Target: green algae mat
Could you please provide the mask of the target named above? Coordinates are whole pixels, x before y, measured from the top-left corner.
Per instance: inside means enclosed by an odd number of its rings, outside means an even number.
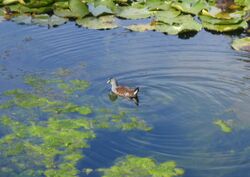
[[[47,79],[33,75],[26,75],[23,80],[25,84],[30,88],[26,90],[20,89],[9,90],[3,93],[5,100],[0,106],[2,114],[0,118],[1,125],[1,132],[4,131],[3,135],[0,139],[0,165],[1,175],[10,176],[14,176],[37,177],[41,176],[54,177],[73,177],[82,174],[88,174],[95,171],[106,177],[110,176],[165,176],[170,177],[184,175],[184,170],[176,167],[176,163],[173,160],[158,164],[154,159],[147,157],[128,156],[121,158],[111,168],[91,169],[86,169],[78,170],[77,163],[84,158],[84,154],[83,149],[90,148],[89,143],[97,137],[96,131],[103,129],[109,131],[151,131],[152,127],[146,123],[143,119],[132,115],[125,110],[121,111],[109,110],[105,108],[96,108],[92,106],[84,104],[76,104],[75,98],[77,93],[81,93],[88,89],[90,83],[85,80],[77,80],[79,79],[67,80],[58,77]]]
[[[112,29],[120,27],[139,32],[148,31],[156,31],[171,35],[175,35],[188,32],[197,32],[204,29],[221,33],[222,32],[240,31],[249,34],[249,26],[247,22],[250,20],[250,0],[235,0],[235,2],[221,3],[220,1],[212,0],[139,0],[135,1],[125,0],[39,0],[0,0],[0,22],[6,20],[11,20],[17,23],[24,24],[34,24],[51,27],[61,25],[70,20],[75,20],[76,24],[85,28],[94,29]],[[129,20],[146,19],[147,22],[135,21],[135,24],[127,26],[121,26],[117,21],[117,19],[127,19]],[[245,46],[243,50],[247,51],[250,45],[248,41],[246,48]]]

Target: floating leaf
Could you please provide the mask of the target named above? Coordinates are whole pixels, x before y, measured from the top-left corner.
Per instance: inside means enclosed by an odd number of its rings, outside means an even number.
[[[234,0],[235,3],[241,6],[245,6],[249,11],[250,8],[250,1],[248,0]]]
[[[213,122],[215,123],[214,124],[220,127],[221,131],[226,132],[224,133],[228,133],[232,132],[232,128],[230,127],[226,121],[222,120],[217,120]]]
[[[17,3],[21,0],[4,0],[1,2],[5,5],[13,4],[16,3]]]
[[[141,19],[150,17],[152,14],[152,12],[151,12],[145,8],[141,8],[129,7],[120,7],[117,11],[116,15],[119,17],[125,18],[128,19]]]
[[[67,22],[68,20],[66,18],[62,18],[55,15],[53,15],[50,17],[49,26],[51,26],[52,27],[61,25]]]
[[[96,7],[92,4],[90,3],[88,4],[89,10],[94,16],[98,16],[105,13],[112,14],[113,13],[112,10],[103,5],[100,5]]]
[[[37,8],[44,7],[52,5],[53,2],[54,4],[54,0],[18,0],[20,3],[27,7],[32,8]]]
[[[25,15],[21,15],[19,16],[13,17],[11,20],[19,24],[31,24],[32,22],[31,23],[32,17],[31,16]]]
[[[116,6],[112,0],[104,0],[106,1],[100,0],[95,0],[91,3],[88,3],[89,10],[94,16],[98,16],[105,13],[112,14],[114,13],[112,12],[116,10]]]
[[[65,9],[58,8],[54,9],[54,13],[56,16],[63,17],[67,17],[72,18],[70,17],[74,18],[78,16],[77,14],[73,12],[69,9]]]
[[[17,4],[9,6],[8,6],[12,12],[18,12],[22,14],[25,13],[30,13],[41,14],[48,13],[52,11],[52,7],[50,6],[35,8],[30,8],[25,6],[21,4]]]
[[[89,12],[86,4],[84,3],[80,0],[69,0],[69,9],[74,13],[76,17],[82,17],[86,16]]]
[[[167,10],[171,9],[171,2],[166,1],[152,0],[147,0],[143,6],[148,8],[150,10]]]
[[[152,30],[156,29],[155,28],[155,26],[150,23],[146,24],[140,24],[127,26],[124,28],[126,28],[132,31],[142,32]]]
[[[209,10],[203,9],[202,11],[202,15],[209,16],[215,18],[222,19],[226,19],[241,18],[246,14],[246,12],[242,10],[243,11],[237,11],[230,13],[222,11],[220,8],[213,6],[211,6]]]
[[[196,15],[203,9],[207,8],[208,6],[207,2],[204,0],[185,0],[181,2],[176,2],[172,3],[172,7],[173,7],[183,12],[192,14]]]
[[[178,20],[176,20],[176,17],[180,15],[181,12],[174,9],[171,9],[167,11],[160,11],[155,14],[156,21],[159,21],[170,24],[171,25],[175,22],[179,23],[178,22]]]
[[[111,29],[116,28],[119,26],[115,23],[115,19],[113,15],[109,15],[105,16],[102,16],[98,18],[94,17],[88,17],[81,19],[76,20],[76,23],[81,26],[91,29]]]
[[[233,41],[232,46],[235,50],[239,50],[246,51],[250,52],[250,37],[244,37],[246,38],[237,39]]]
[[[184,170],[176,167],[176,163],[173,161],[164,162],[159,164],[156,163],[155,160],[147,157],[140,157],[129,155],[127,155],[127,156],[123,158],[118,160],[113,166],[109,168],[99,169],[99,171],[104,173],[103,177],[112,177],[110,176],[119,177],[125,177],[123,176],[130,177],[147,177],[145,176],[152,177],[171,177],[180,176],[184,174]]]
[[[200,31],[202,28],[202,26],[193,19],[191,15],[181,15],[183,16],[178,16],[178,17],[167,20],[164,22],[169,22],[169,24],[167,23],[160,22],[156,22],[156,31],[157,31],[169,34],[174,35],[184,32],[193,31]]]
[[[49,15],[45,14],[40,14],[42,15],[37,15],[33,16],[32,21],[32,23],[37,24],[41,26],[48,26],[49,24],[49,17],[50,19]]]
[[[61,2],[60,0],[59,2],[55,2],[53,5],[53,8],[56,9],[56,8],[63,9],[68,9],[69,8],[69,4],[68,1],[63,1]]]
[[[240,29],[244,29],[248,27],[248,25],[246,21],[242,21],[242,22],[238,24],[226,25],[216,25],[209,23],[203,21],[202,24],[203,27],[209,30],[211,30],[219,32],[225,32],[232,31]]]
[[[219,19],[208,16],[202,15],[200,15],[199,18],[200,18],[202,22],[204,22],[216,25],[225,25],[236,24],[242,22],[242,18],[225,19]]]

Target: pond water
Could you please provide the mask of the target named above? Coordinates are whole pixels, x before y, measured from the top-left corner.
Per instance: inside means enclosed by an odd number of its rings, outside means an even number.
[[[160,162],[171,160],[176,161],[179,167],[185,169],[184,177],[235,177],[250,176],[250,89],[250,53],[233,51],[230,44],[234,36],[217,34],[212,34],[203,30],[190,39],[184,39],[155,32],[136,33],[123,29],[118,29],[106,31],[89,30],[77,27],[72,22],[57,28],[48,29],[44,27],[20,25],[9,22],[0,23],[0,65],[1,69],[0,84],[0,91],[3,92],[7,90],[26,87],[23,83],[23,74],[35,74],[44,75],[52,73],[61,68],[72,71],[72,77],[89,81],[91,85],[86,92],[89,97],[77,98],[79,102],[84,102],[96,107],[103,107],[113,110],[125,110],[145,120],[153,128],[151,132],[132,131],[126,132],[97,130],[97,138],[90,141],[90,147],[83,150],[85,158],[77,164],[78,169],[89,168],[96,169],[112,166],[117,158],[130,154],[141,156],[150,156]],[[126,99],[119,98],[114,101],[109,100],[110,86],[105,82],[111,77],[117,78],[119,83],[133,87],[140,86],[139,98],[140,102],[138,106]],[[228,121],[233,129],[232,133],[224,133],[213,122],[217,119],[222,119]],[[101,176],[97,173],[92,173],[87,176]]]

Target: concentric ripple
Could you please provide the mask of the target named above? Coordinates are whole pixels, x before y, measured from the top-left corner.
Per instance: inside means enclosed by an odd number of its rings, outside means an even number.
[[[141,156],[152,156],[161,161],[176,160],[178,164],[186,170],[186,177],[209,177],[213,176],[240,177],[250,174],[250,156],[249,121],[244,117],[250,116],[246,105],[250,104],[249,80],[250,72],[249,54],[235,52],[230,47],[231,37],[220,35],[213,35],[204,31],[200,32],[193,38],[186,40],[179,39],[175,36],[166,36],[160,33],[153,32],[141,33],[132,33],[126,30],[120,29],[109,31],[98,31],[88,30],[76,27],[70,23],[58,28],[50,29],[26,26],[16,26],[10,23],[10,31],[4,39],[5,46],[0,46],[0,53],[8,48],[17,48],[21,45],[23,50],[14,50],[9,57],[9,62],[5,60],[0,62],[13,70],[20,68],[29,72],[46,71],[50,72],[60,68],[65,68],[72,70],[81,63],[85,65],[84,69],[77,71],[76,77],[89,80],[92,86],[86,91],[91,97],[84,99],[97,108],[108,108],[115,112],[122,110],[127,112],[132,116],[138,116],[155,128],[150,132],[141,132],[137,131],[122,133],[104,131],[97,133],[98,138],[91,143],[91,148],[84,150],[87,156],[78,166],[96,168],[105,167],[112,164],[116,158],[127,154],[133,154]],[[111,77],[115,77],[121,85],[140,88],[139,97],[140,103],[138,107],[131,100],[120,98],[111,100],[109,96],[110,86],[105,82]],[[212,123],[217,118],[232,121],[233,130],[232,134],[225,134]],[[31,36],[32,40],[28,42],[23,42],[23,36]],[[18,45],[11,42],[14,38],[18,41]],[[4,37],[1,32],[0,37]],[[15,33],[15,37],[11,35]]]

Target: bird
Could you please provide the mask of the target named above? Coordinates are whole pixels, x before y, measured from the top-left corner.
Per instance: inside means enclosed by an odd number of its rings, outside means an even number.
[[[111,84],[111,90],[115,95],[127,98],[134,100],[137,105],[138,105],[139,101],[138,99],[139,87],[134,88],[130,88],[125,86],[120,86],[115,78],[112,78],[107,81],[108,84]]]

